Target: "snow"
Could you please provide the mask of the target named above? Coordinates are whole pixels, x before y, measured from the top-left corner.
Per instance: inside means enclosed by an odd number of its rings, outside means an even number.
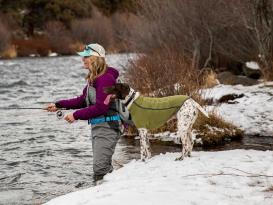
[[[260,68],[257,62],[251,61],[250,62],[246,62],[246,66],[249,68],[256,70],[259,70]]]
[[[273,187],[273,151],[237,150],[231,151],[211,152],[193,152],[193,156],[182,161],[175,161],[174,159],[179,156],[179,153],[169,153],[153,157],[146,162],[138,161],[133,160],[122,168],[106,176],[103,183],[97,186],[58,197],[45,204],[48,205],[59,205],[63,204],[68,205],[121,205],[125,204],[136,205],[148,205],[152,204],[159,205],[167,204],[176,205],[200,204],[204,205],[217,204],[226,204],[230,205],[247,204],[249,205],[260,204],[266,205],[273,204],[273,195],[272,191],[265,191]]]
[[[54,52],[52,53],[51,53],[47,56],[51,57],[55,57],[59,55],[58,54]]]
[[[244,97],[233,100],[238,103],[232,104],[223,103],[219,105],[213,105],[208,107],[209,110],[214,110],[220,114],[223,118],[229,121],[238,126],[245,131],[246,134],[251,135],[269,136],[273,136],[273,82],[269,82],[265,83],[261,83],[257,85],[249,86],[235,85],[237,86],[225,85],[219,85],[213,88],[203,90],[203,98],[211,98],[216,101],[225,95],[234,93],[235,94],[244,94]]]

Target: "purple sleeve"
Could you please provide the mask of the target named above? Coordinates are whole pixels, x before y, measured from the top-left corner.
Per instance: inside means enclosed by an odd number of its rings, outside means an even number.
[[[108,94],[104,93],[104,88],[107,87],[112,86],[115,84],[115,80],[113,76],[109,74],[107,74],[102,76],[101,76],[97,79],[95,83],[96,95],[96,103],[86,108],[81,109],[74,112],[73,115],[76,120],[80,119],[81,120],[86,120],[102,115],[106,114],[109,108],[109,105],[105,105],[104,102],[104,101],[107,95]]]
[[[82,96],[81,94],[80,96],[70,99],[57,101],[56,104],[57,107],[59,108],[76,109],[82,108],[86,106],[85,98],[87,90],[87,85],[83,90]]]

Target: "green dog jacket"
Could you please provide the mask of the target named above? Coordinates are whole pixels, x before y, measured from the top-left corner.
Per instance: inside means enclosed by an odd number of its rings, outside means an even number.
[[[146,97],[140,96],[133,102],[129,109],[132,119],[137,128],[141,128],[154,129],[158,128],[168,121],[174,114],[176,114],[183,104],[189,97],[185,95],[174,95],[176,96],[171,96],[159,98]]]

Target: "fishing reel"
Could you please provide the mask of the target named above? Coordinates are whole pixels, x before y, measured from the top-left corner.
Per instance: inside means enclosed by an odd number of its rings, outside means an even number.
[[[62,119],[64,116],[64,112],[62,110],[58,110],[56,113],[56,115],[58,119]]]

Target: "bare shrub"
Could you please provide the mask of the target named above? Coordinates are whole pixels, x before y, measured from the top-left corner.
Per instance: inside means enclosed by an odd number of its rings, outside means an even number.
[[[75,52],[72,48],[73,41],[70,33],[66,28],[63,23],[56,21],[50,21],[52,22],[48,22],[45,27],[46,36],[49,42],[52,51],[57,53],[66,55],[68,54],[72,54]]]
[[[134,28],[139,20],[139,19],[135,14],[129,13],[116,13],[111,16],[112,27],[113,29],[113,47],[119,51],[124,52],[132,51],[131,46],[132,48],[131,44],[134,42],[130,39],[133,37],[131,37],[134,32],[133,31],[133,26]]]
[[[0,43],[0,52],[2,52],[7,49],[10,43],[10,40],[11,36],[10,32],[6,27],[1,21],[1,18],[0,20],[0,40],[1,38]]]
[[[190,66],[191,62],[188,58],[181,54],[175,52],[169,51],[167,49],[163,51],[156,51],[148,55],[144,55],[139,58],[136,62],[132,62],[125,75],[125,79],[136,89],[142,93],[146,95],[155,96],[165,96],[170,95],[183,94],[194,95],[199,85],[198,80],[198,71]]]
[[[93,12],[92,18],[88,19],[78,20],[72,22],[71,27],[72,36],[77,40],[85,44],[92,43],[98,43],[102,45],[106,48],[112,47],[111,46],[113,39],[112,32],[113,34],[111,20],[98,11],[94,9]]]
[[[141,6],[142,9],[139,14],[140,22],[141,26],[135,27],[139,30],[134,30],[133,38],[135,48],[143,52],[150,52],[155,49],[160,49],[169,48],[178,52],[186,52],[191,56],[192,56],[194,67],[199,67],[195,61],[200,61],[201,53],[206,58],[208,54],[208,46],[205,46],[209,40],[206,30],[206,27],[202,26],[204,17],[202,18],[200,11],[205,8],[199,6],[200,2],[195,0],[191,1],[182,0],[168,1],[159,1],[153,0],[149,1],[143,0]]]
[[[254,19],[252,25],[252,29],[255,33],[257,37],[258,41],[257,40],[259,51],[259,57],[258,61],[262,69],[263,74],[265,78],[269,80],[273,80],[273,1],[271,0],[255,0],[251,2],[252,4],[252,10],[254,14]]]
[[[188,54],[192,59],[192,66],[197,68],[210,67],[221,67],[229,65],[234,65],[238,62],[244,63],[245,61],[257,59],[259,52],[258,36],[249,22],[253,22],[255,14],[251,8],[252,1],[222,0],[208,0],[204,1],[196,0],[181,0],[165,1],[151,0],[140,0],[140,5],[141,9],[138,15],[140,23],[132,27],[132,31],[131,40],[133,41],[132,46],[139,51],[147,53],[159,49],[169,48],[178,52],[183,52]]]

